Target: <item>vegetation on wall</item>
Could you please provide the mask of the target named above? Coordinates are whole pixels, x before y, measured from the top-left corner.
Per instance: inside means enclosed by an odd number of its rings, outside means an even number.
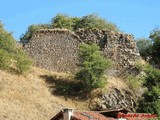
[[[31,65],[31,60],[20,47],[16,42],[16,41],[12,36],[12,34],[7,32],[4,28],[1,22],[0,25],[0,69],[7,70],[13,70],[17,73],[22,74],[26,73],[29,69]]]
[[[99,15],[92,14],[81,17],[71,17],[67,15],[59,14],[58,14],[53,18],[52,18],[50,23],[46,24],[42,24],[32,25],[28,27],[28,29],[25,34],[22,35],[20,39],[23,43],[24,40],[29,40],[32,36],[36,30],[43,29],[49,29],[47,28],[54,29],[52,28],[67,29],[73,31],[80,29],[102,29],[115,31],[119,31],[118,27],[114,24],[98,16]]]
[[[85,91],[90,91],[94,89],[99,87],[103,87],[104,86],[106,82],[104,76],[104,72],[106,69],[111,67],[111,63],[113,63],[109,60],[104,58],[101,54],[99,50],[100,48],[95,44],[90,45],[82,43],[80,46],[79,61],[80,70],[76,73],[75,78],[81,81],[83,85],[83,89],[87,90]]]
[[[27,40],[31,39],[32,35],[36,32],[36,30],[49,28],[49,25],[47,24],[36,24],[38,25],[33,25],[29,26],[27,32],[20,37],[20,39],[21,41],[26,40]]]

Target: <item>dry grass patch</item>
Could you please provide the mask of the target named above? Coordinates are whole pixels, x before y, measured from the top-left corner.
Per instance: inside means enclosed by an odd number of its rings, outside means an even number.
[[[36,120],[46,120],[51,118],[60,110],[67,107],[71,107],[77,109],[88,109],[86,104],[88,104],[86,102],[78,100],[73,100],[68,98],[67,101],[64,97],[60,96],[56,96],[50,93],[45,81],[39,76],[46,75],[52,75],[57,74],[59,73],[52,72],[45,70],[37,68],[32,68],[32,69],[31,73],[25,76],[18,75],[14,75],[0,70],[0,109],[0,120],[29,120],[27,119]],[[62,73],[61,76],[62,78]]]

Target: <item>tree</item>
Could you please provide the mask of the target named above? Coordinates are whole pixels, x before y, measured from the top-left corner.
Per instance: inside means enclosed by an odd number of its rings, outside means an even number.
[[[16,41],[12,36],[12,34],[6,31],[3,26],[1,22],[0,25],[0,69],[7,70],[16,70],[14,71],[20,74],[26,73],[29,69],[31,65],[31,60],[21,48],[16,42]]]
[[[144,93],[143,98],[139,103],[140,103],[138,107],[138,111],[140,112],[144,112],[148,113],[157,114],[159,117],[160,115],[160,71],[157,69],[150,67],[152,66],[148,66],[145,68],[145,72],[147,76],[146,75],[144,86],[148,87],[147,88],[147,91]]]
[[[145,59],[145,60],[149,57],[151,57],[151,51],[152,53],[151,48],[152,45],[151,40],[143,38],[141,39],[139,39],[136,41],[139,52],[143,59]]]
[[[100,48],[95,44],[90,45],[82,43],[80,46],[79,60],[80,64],[79,64],[81,68],[80,69],[77,73],[76,72],[75,78],[81,81],[84,87],[87,91],[90,91],[94,89],[99,87],[103,87],[105,83],[104,78],[104,72],[106,69],[107,68],[111,67],[111,61],[106,59],[102,56],[100,51],[99,50]]]
[[[152,57],[152,61],[153,61],[158,65],[160,65],[160,29],[158,28],[156,29],[155,29],[151,32],[150,36],[152,43],[152,49],[151,47],[152,51],[151,55]]]

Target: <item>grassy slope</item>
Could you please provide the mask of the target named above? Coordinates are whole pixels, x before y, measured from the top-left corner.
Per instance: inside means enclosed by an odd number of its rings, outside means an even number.
[[[65,97],[59,95],[51,94],[50,85],[54,84],[53,83],[49,84],[45,82],[45,80],[44,76],[51,76],[48,80],[50,80],[50,79],[56,83],[51,87],[56,88],[56,85],[60,84],[62,82],[67,79],[67,80],[70,79],[68,74],[62,73],[57,73],[44,70],[37,68],[32,68],[32,69],[31,73],[26,76],[22,76],[14,75],[10,73],[6,72],[0,70],[0,120],[29,120],[27,119],[34,120],[48,120],[53,117],[56,113],[60,111],[61,109],[69,107],[80,110],[88,110],[88,101],[81,101],[74,99],[68,98],[70,99],[65,99]],[[126,86],[120,79],[112,77],[108,77],[108,80],[107,89],[112,87],[113,86],[119,88],[126,88]],[[57,80],[53,80],[53,76],[56,76]],[[61,80],[60,82],[58,81]]]
[[[29,120],[27,119],[34,120],[48,120],[52,117],[63,108],[70,107],[77,109],[87,109],[86,107],[86,103],[84,102],[69,99],[65,101],[64,97],[52,95],[47,86],[44,80],[40,76],[46,75],[57,74],[58,73],[55,73],[40,69],[36,68],[33,68],[30,74],[25,77],[23,76],[14,75],[3,71],[0,71],[0,120]]]

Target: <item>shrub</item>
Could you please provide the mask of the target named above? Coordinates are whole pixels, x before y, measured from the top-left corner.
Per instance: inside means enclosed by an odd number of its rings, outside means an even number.
[[[70,30],[74,30],[77,28],[75,27],[78,22],[80,19],[81,18],[71,17],[67,15],[59,14],[57,14],[53,19],[52,17],[51,23],[51,27],[55,28],[59,28],[63,29],[64,28]]]
[[[134,76],[130,75],[129,77],[128,75],[126,82],[129,87],[129,88],[135,92],[139,90],[142,86],[143,80],[143,78],[138,78]]]
[[[24,74],[28,72],[32,64],[32,60],[26,55],[24,51],[20,50],[20,52],[19,50],[15,56],[16,63],[17,73],[20,74]]]
[[[147,89],[153,88],[151,87],[156,86],[160,88],[160,70],[152,67],[152,66],[149,65],[145,67],[145,71],[147,75],[147,77],[145,79],[145,84],[143,84],[149,88]]]
[[[27,56],[23,50],[18,47],[18,44],[16,44],[16,40],[12,37],[12,34],[7,32],[3,27],[3,26],[0,22],[0,69],[7,70],[11,70],[11,69],[20,74],[23,74],[28,71],[31,65],[31,61],[28,56]]]
[[[30,40],[35,32],[40,29],[45,29],[49,28],[49,25],[47,24],[38,24],[36,25],[30,25],[28,28],[28,29],[25,34],[23,34],[20,38],[20,40],[22,43],[26,40]]]
[[[10,60],[11,62],[11,58],[9,54],[9,53],[2,49],[0,49],[0,69],[7,70],[9,69],[9,65],[11,64]]]
[[[75,31],[79,29],[102,29],[116,31],[120,31],[116,25],[104,19],[99,17],[98,15],[92,14],[81,17],[72,17],[67,15],[61,14],[57,14],[56,16],[51,19],[51,23],[43,24],[32,25],[28,27],[28,29],[25,34],[24,33],[20,39],[22,43],[26,40],[30,40],[32,36],[35,32],[36,30],[43,29],[51,29],[55,28],[66,29],[73,31]]]
[[[99,87],[103,87],[105,85],[104,74],[105,69],[111,67],[111,61],[104,58],[101,54],[99,50],[100,48],[95,44],[90,45],[81,43],[83,44],[80,45],[79,62],[81,63],[79,64],[81,68],[80,69],[77,73],[76,72],[75,78],[79,80],[83,83],[83,86],[86,91],[91,91],[91,90]]]
[[[16,42],[12,36],[12,34],[7,32],[3,27],[3,26],[0,22],[0,49],[7,50],[5,51],[11,52],[15,50],[16,48]]]
[[[54,28],[65,28],[70,30],[87,29],[103,29],[115,31],[119,31],[119,30],[116,25],[104,19],[99,17],[98,15],[92,14],[87,15],[80,18],[67,16],[68,15],[59,14],[58,15],[53,18],[52,18],[51,22],[51,26]]]
[[[138,111],[141,112],[145,112],[149,113],[156,114],[159,116],[160,116],[160,70],[153,68],[152,67],[148,65],[145,69],[145,71],[147,75],[145,79],[145,81],[144,86],[147,87],[147,91],[143,94],[143,98],[138,102],[140,103],[138,107]]]
[[[159,69],[160,67],[160,46],[159,48],[160,44],[160,28],[156,29],[154,29],[152,33],[151,31],[150,37],[152,42],[152,48],[151,46],[152,53],[151,51],[152,62],[153,60],[155,64],[159,65]]]
[[[79,21],[76,26],[76,30],[79,29],[103,29],[115,31],[119,31],[119,30],[116,25],[112,23],[107,21],[107,20],[104,19],[99,17],[98,15],[94,14],[88,14],[90,15],[83,16]]]

